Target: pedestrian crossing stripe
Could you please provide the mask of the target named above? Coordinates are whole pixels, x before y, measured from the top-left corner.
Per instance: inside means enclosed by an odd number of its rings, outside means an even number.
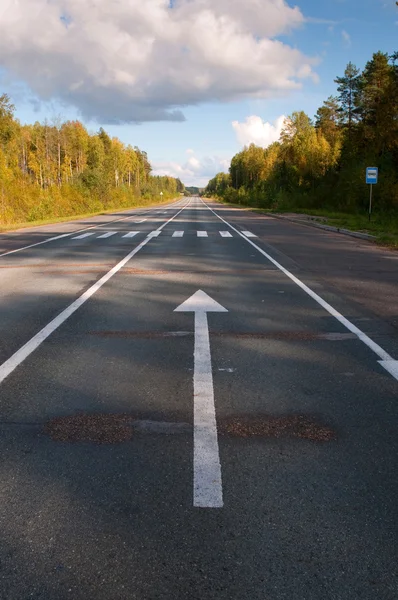
[[[117,232],[113,231],[115,232],[108,232],[103,234],[99,236],[98,235],[98,239],[105,239],[110,237],[116,234]]]
[[[73,239],[83,239],[88,237],[94,235],[94,232],[88,232],[90,233],[85,233],[72,238]]]
[[[141,233],[149,237],[157,237],[161,234],[168,234],[172,232],[166,230],[155,230],[148,233],[137,231],[131,231],[126,233],[114,231],[104,232],[98,235],[99,231],[94,231],[86,232],[70,238],[74,240],[80,240],[95,236],[96,239],[107,239],[119,235],[123,238],[132,238]],[[208,238],[209,234],[218,234],[223,238],[232,238],[234,237],[232,233],[228,231],[214,231],[198,230],[195,232],[189,231],[188,235],[196,234],[196,237],[201,238]],[[170,236],[174,238],[181,238],[187,233],[183,230],[174,230]],[[246,237],[257,237],[256,235],[248,231],[242,231],[241,233]]]

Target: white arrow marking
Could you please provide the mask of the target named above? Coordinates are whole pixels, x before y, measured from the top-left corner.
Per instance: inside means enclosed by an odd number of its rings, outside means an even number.
[[[221,467],[219,454],[211,359],[207,312],[229,312],[204,292],[200,290],[175,309],[175,312],[195,312],[194,383],[194,506],[204,508],[219,508],[223,506]]]

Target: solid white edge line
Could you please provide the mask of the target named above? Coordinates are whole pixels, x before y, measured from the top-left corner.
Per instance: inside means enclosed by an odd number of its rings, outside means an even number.
[[[95,225],[68,233],[59,235],[60,236],[54,236],[33,244],[28,245],[23,247],[0,254],[0,258],[9,255],[44,244],[54,241],[86,231],[92,229],[104,227],[111,224],[125,220],[132,220],[137,217],[137,215],[129,216],[114,220],[105,224]]]
[[[107,273],[49,323],[0,366],[0,384],[31,354],[58,328],[91,297],[110,279],[136,254],[153,238],[149,235],[124,258],[118,263]],[[158,228],[159,231],[178,216],[188,205],[189,203],[175,215]]]
[[[386,351],[340,313],[321,297],[284,267],[279,263],[270,255],[259,247],[256,243],[246,237],[237,229],[219,215],[202,200],[203,204],[218,218],[243,238],[246,242],[250,244],[273,264],[305,292],[311,297],[330,314],[351,332],[354,334],[381,359],[379,362],[394,378],[398,380],[398,369],[393,367],[390,369],[383,363],[387,362],[398,363]]]
[[[378,361],[381,366],[385,369],[398,381],[398,360],[389,360],[385,361]]]

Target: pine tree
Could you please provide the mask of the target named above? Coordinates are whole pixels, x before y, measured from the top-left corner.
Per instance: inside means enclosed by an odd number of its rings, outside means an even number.
[[[316,114],[315,127],[320,130],[330,145],[334,146],[337,142],[340,136],[339,119],[339,110],[338,97],[330,96],[318,110]]]
[[[343,77],[337,77],[334,82],[338,84],[337,90],[339,93],[338,100],[340,104],[339,110],[340,118],[340,122],[347,127],[349,140],[350,138],[351,141],[353,126],[358,120],[360,111],[359,108],[359,97],[361,82],[361,77],[359,69],[351,62],[349,62],[345,70]]]
[[[396,75],[394,66],[389,63],[389,55],[377,51],[366,65],[363,74],[361,84],[361,113],[363,124],[364,137],[372,147],[375,153],[382,155],[392,147],[396,141],[398,110],[398,103],[396,83]]]

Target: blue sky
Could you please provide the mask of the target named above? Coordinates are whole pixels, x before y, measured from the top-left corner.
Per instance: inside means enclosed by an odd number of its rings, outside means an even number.
[[[122,121],[129,102],[125,89],[108,86],[109,79],[104,83],[94,63],[90,63],[90,77],[82,75],[80,82],[67,85],[70,68],[60,77],[67,61],[79,70],[79,54],[73,57],[55,50],[51,56],[51,40],[47,49],[39,42],[34,46],[24,38],[24,30],[17,19],[7,22],[0,12],[0,38],[2,33],[1,23],[15,29],[15,37],[20,36],[20,47],[2,61],[3,54],[0,41],[0,91],[9,92],[17,107],[17,116],[24,123],[60,115],[64,118],[81,118],[90,130],[96,130],[101,125],[109,132],[124,141],[147,151],[156,172],[180,176],[186,185],[202,185],[218,171],[227,168],[229,159],[247,142],[256,141],[253,133],[259,128],[260,143],[268,143],[262,128],[264,122],[274,123],[277,118],[297,110],[304,110],[312,117],[327,96],[335,93],[334,77],[342,74],[349,60],[362,68],[377,50],[390,53],[398,49],[398,8],[393,0],[331,0],[327,2],[301,0],[297,6],[305,19],[275,36],[267,36],[301,52],[303,63],[308,58],[313,72],[312,76],[300,80],[300,90],[274,89],[262,99],[248,91],[251,82],[246,80],[240,91],[237,75],[233,93],[225,89],[233,76],[233,71],[220,68],[217,92],[203,90],[204,84],[190,90],[190,81],[194,80],[197,61],[188,66],[191,72],[184,73],[184,87],[169,82],[179,74],[173,71],[173,60],[183,74],[184,68],[183,56],[173,56],[171,39],[164,47],[164,61],[170,71],[165,80],[153,62],[146,66],[144,83],[140,74],[140,86],[153,86],[147,103],[158,110],[156,97],[162,109],[178,103],[174,100],[181,95],[185,121],[161,120],[151,121],[152,116],[144,116],[143,124],[126,123],[111,126],[107,106],[115,105],[114,111],[120,110]],[[153,0],[151,7],[142,17],[144,27],[149,27],[147,20],[162,20]],[[100,100],[101,93],[103,97],[97,120],[90,116],[90,105]],[[224,46],[217,47],[213,39],[206,40],[202,31],[203,44],[222,55]],[[72,91],[89,85],[94,88],[91,99],[82,93],[74,96]],[[81,28],[76,44],[86,44],[85,33],[92,22],[86,21],[85,29]],[[236,70],[249,68],[250,55],[244,55],[242,64],[236,59]],[[134,96],[132,100],[142,111],[147,100]],[[97,14],[97,21],[92,23],[93,34],[100,29],[102,16]],[[111,65],[116,78],[126,80],[126,73],[120,75],[117,65]],[[34,62],[28,72],[19,62],[29,60],[29,55]],[[265,20],[271,2],[280,0],[263,0]],[[246,30],[254,36],[260,36],[250,21]],[[81,0],[69,0],[72,14]],[[211,50],[203,59],[213,66],[213,58]],[[189,36],[183,49],[187,55],[191,52]],[[48,15],[48,0],[28,0],[37,4],[44,3]],[[247,127],[247,118],[258,117],[251,127]],[[50,80],[43,84],[42,64],[46,66],[45,76]],[[234,18],[239,22],[239,9],[235,6]],[[132,32],[128,42],[133,45],[136,33]],[[214,94],[222,97],[217,102],[210,97]],[[229,11],[220,0],[220,10]],[[63,29],[68,29],[63,15]],[[274,87],[271,79],[265,86]],[[287,18],[296,19],[292,12]],[[91,19],[83,14],[80,19]],[[110,55],[107,46],[103,51]],[[73,15],[66,20],[73,22]],[[181,11],[181,19],[186,18]]]

